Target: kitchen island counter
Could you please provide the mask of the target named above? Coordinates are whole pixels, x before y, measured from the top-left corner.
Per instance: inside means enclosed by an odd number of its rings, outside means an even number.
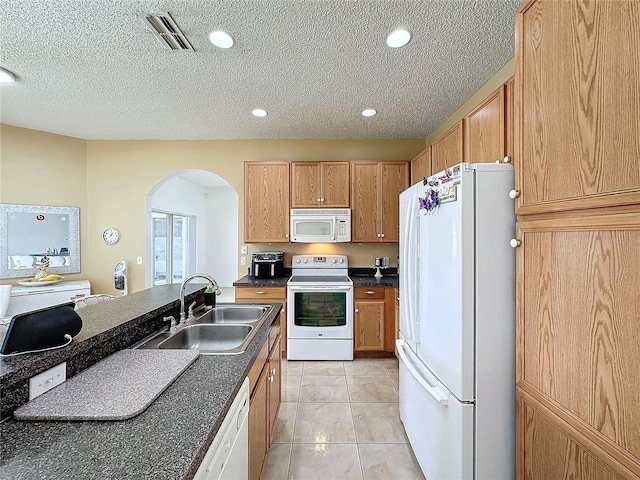
[[[92,478],[113,479],[187,479],[192,478],[215,436],[234,398],[268,336],[270,327],[278,316],[280,308],[274,308],[242,355],[202,355],[141,414],[131,419],[122,421],[19,421],[9,418],[0,423],[0,478],[23,479],[83,479]],[[135,389],[135,378],[131,386]]]

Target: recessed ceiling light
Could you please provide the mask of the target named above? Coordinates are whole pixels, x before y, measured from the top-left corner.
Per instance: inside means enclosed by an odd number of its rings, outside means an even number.
[[[366,109],[362,111],[362,116],[369,117],[375,116],[377,114],[377,110],[373,109]]]
[[[265,117],[269,114],[263,109],[254,109],[253,111],[252,109],[252,114],[257,117]]]
[[[389,34],[386,40],[387,45],[392,48],[399,48],[404,46],[408,44],[411,38],[411,33],[404,29],[397,29]]]
[[[1,67],[0,68],[0,83],[15,83],[16,79],[15,75],[11,72]]]
[[[234,41],[233,37],[229,34],[220,30],[212,31],[209,35],[209,41],[215,46],[219,48],[225,49],[230,48],[234,45]]]

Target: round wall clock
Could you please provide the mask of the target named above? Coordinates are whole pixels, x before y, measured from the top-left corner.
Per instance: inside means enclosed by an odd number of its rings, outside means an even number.
[[[120,234],[120,233],[116,228],[110,227],[111,228],[106,228],[103,232],[102,236],[104,241],[108,244],[114,244],[119,240]]]

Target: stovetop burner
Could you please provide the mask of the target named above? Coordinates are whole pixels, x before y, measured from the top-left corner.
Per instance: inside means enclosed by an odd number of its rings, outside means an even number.
[[[353,283],[349,277],[345,275],[294,275],[289,279],[288,284],[329,284],[333,285],[338,284],[352,285]]]

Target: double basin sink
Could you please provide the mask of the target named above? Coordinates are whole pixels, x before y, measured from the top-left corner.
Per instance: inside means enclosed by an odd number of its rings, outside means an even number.
[[[242,354],[273,307],[269,305],[254,305],[222,304],[189,319],[174,332],[162,331],[153,334],[132,347],[139,349],[187,349],[198,350],[200,354],[211,355]]]

